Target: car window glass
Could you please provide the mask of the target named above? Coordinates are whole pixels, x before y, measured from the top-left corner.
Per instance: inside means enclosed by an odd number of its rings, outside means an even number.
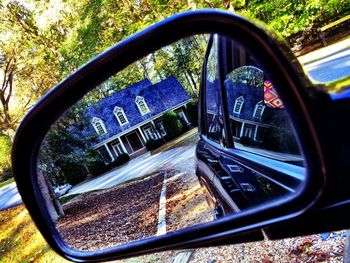
[[[223,140],[223,120],[221,110],[220,90],[220,86],[218,68],[217,36],[214,36],[213,43],[207,60],[206,71],[205,93],[206,95],[206,112],[207,134],[208,138],[216,142],[221,143]]]
[[[241,66],[227,74],[224,84],[225,86],[228,104],[229,118],[230,127],[233,138],[235,148],[241,149],[256,154],[286,162],[301,165],[303,164],[303,159],[290,123],[284,104],[278,95],[272,82],[267,78],[262,70],[254,66]]]

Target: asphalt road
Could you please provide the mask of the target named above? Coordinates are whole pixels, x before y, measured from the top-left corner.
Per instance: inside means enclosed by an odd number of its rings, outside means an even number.
[[[304,65],[310,77],[314,80],[318,82],[329,82],[343,78],[350,75],[350,48],[345,48],[347,49],[340,50],[334,53],[332,53],[325,57],[316,61],[308,63]]]
[[[83,184],[76,186],[70,190],[68,194],[79,193],[96,189],[101,189],[110,187],[116,185],[133,178],[140,177],[156,170],[154,169],[160,165],[169,165],[173,162],[177,162],[182,159],[178,156],[183,153],[184,149],[174,149],[151,156],[149,154],[130,161],[128,166],[125,166],[112,172]],[[342,49],[329,53],[314,61],[308,62],[303,65],[312,79],[318,82],[330,82],[350,75],[350,46]],[[10,184],[10,185],[0,188],[0,210],[2,210],[22,203],[21,198],[14,183]],[[185,156],[190,153],[189,150]]]
[[[15,181],[14,182],[10,184],[1,188],[0,189],[0,211],[10,207],[12,207],[22,203],[22,200],[18,192]]]
[[[70,189],[70,190],[66,195],[76,194],[99,189],[103,189],[111,187],[133,179],[147,175],[162,170],[168,169],[185,159],[193,157],[195,152],[195,145],[193,146],[179,147],[175,148],[162,152],[152,155],[148,152],[128,162],[128,164],[120,167],[109,172],[104,175],[86,182],[84,182]]]

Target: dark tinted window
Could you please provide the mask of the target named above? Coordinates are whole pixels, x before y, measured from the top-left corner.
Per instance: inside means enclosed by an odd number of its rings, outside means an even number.
[[[205,85],[206,91],[206,122],[207,134],[208,138],[216,142],[221,143],[223,139],[223,120],[221,110],[220,90],[220,86],[218,70],[218,60],[217,43],[217,39],[214,35],[214,38],[207,61],[206,68],[206,81]]]
[[[248,151],[256,154],[283,161],[299,164],[303,164],[303,159],[294,134],[288,118],[287,112],[272,83],[266,77],[262,70],[254,66],[242,66],[227,74],[224,84],[227,97],[230,125],[235,147],[236,148]]]

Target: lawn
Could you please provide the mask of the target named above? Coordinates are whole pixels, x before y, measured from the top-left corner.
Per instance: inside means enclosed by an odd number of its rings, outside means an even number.
[[[1,182],[0,183],[0,188],[1,188],[10,184],[14,182],[14,178],[11,178],[5,181]]]
[[[0,262],[68,262],[52,251],[32,221],[27,210],[24,205],[20,205],[0,212]]]
[[[226,246],[199,249],[191,251],[191,263],[208,262],[343,262],[344,239],[344,231],[331,233],[325,237],[321,238],[321,234],[287,239],[275,241],[266,241]],[[24,206],[21,205],[16,207],[0,212],[0,262],[59,262],[68,262],[56,254],[52,251],[36,228]],[[131,263],[162,262],[170,262],[179,251],[168,251],[124,260],[119,262]]]

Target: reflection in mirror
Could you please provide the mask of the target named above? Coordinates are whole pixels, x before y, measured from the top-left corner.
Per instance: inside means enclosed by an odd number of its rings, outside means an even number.
[[[62,238],[69,246],[78,250],[98,250],[133,241],[166,234],[173,231],[215,220],[220,217],[259,205],[294,193],[304,180],[303,158],[288,118],[286,110],[278,96],[269,77],[272,73],[265,72],[243,47],[223,37],[204,35],[195,35],[162,48],[137,61],[106,80],[88,93],[60,117],[52,126],[42,142],[38,162],[38,182],[48,210]],[[198,102],[200,98],[205,108],[202,116],[206,120],[200,137],[198,133]],[[217,46],[226,42],[227,53],[219,54]],[[226,109],[229,114],[229,125],[225,126],[223,113]],[[268,169],[264,170],[254,165],[248,167],[248,162],[266,165]],[[229,139],[234,142],[234,149],[227,148]],[[220,68],[226,74],[219,74],[219,62],[225,66]],[[199,87],[205,95],[199,98]],[[222,96],[226,96],[227,103],[222,103]],[[201,73],[205,81],[200,85]],[[229,154],[222,155],[223,150],[233,153]],[[219,75],[227,77],[220,81]],[[239,157],[249,161],[240,162]]]
[[[206,67],[206,80],[205,87],[206,99],[206,124],[208,141],[221,145],[215,146],[199,140],[197,151],[199,180],[210,190],[211,204],[217,218],[281,198],[294,193],[302,183],[305,174],[304,159],[299,148],[296,137],[290,124],[286,109],[270,79],[272,72],[264,72],[259,66],[259,62],[240,45],[236,42],[221,36],[214,36],[209,46],[210,50]],[[234,147],[231,151],[233,158],[227,155],[222,155],[221,150],[227,148],[227,139],[232,139]],[[223,108],[228,112],[228,127],[224,126]],[[225,78],[221,87],[219,67]],[[220,96],[220,90],[228,103],[224,104]],[[225,46],[221,54],[217,51],[219,45]],[[264,168],[258,170],[254,164],[263,164]],[[245,162],[240,162],[238,158],[243,158]],[[251,161],[253,165],[247,165],[247,161]],[[232,138],[226,138],[227,134]],[[218,62],[222,63],[220,68]]]

